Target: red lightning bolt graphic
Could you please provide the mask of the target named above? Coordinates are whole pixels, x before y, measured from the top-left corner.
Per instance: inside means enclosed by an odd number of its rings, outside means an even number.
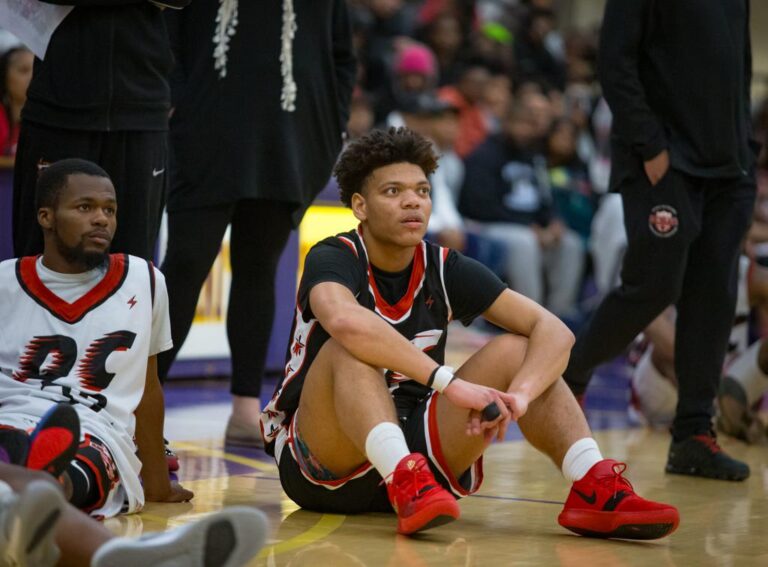
[[[135,294],[132,298],[127,301],[127,304],[131,305],[129,309],[132,309],[137,303],[135,296]]]

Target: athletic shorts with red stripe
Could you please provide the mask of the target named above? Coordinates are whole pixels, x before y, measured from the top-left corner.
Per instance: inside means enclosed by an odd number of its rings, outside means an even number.
[[[281,435],[283,439],[278,438],[278,446],[284,441],[282,450],[278,456],[278,465],[282,487],[291,500],[305,509],[328,513],[351,514],[374,512],[393,512],[386,489],[378,472],[368,461],[351,474],[343,478],[321,480],[316,478],[301,452],[300,441],[296,435],[296,413],[289,426]],[[456,479],[452,474],[446,464],[438,431],[436,415],[436,402],[439,394],[435,392],[423,399],[398,397],[396,401],[400,421],[409,449],[425,456],[437,481],[458,499],[479,490],[482,480],[482,457]]]

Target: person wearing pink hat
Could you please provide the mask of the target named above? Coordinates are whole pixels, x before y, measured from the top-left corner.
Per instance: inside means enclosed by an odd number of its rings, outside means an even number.
[[[403,100],[432,91],[438,83],[438,72],[435,56],[429,48],[422,44],[414,42],[408,42],[398,50],[391,64],[391,82],[376,95],[376,103],[375,120],[377,124],[385,123],[390,126],[402,126],[403,122],[396,111],[400,109]]]

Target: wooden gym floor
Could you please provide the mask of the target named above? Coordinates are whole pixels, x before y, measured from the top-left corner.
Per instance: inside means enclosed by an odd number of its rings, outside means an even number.
[[[446,567],[498,565],[573,566],[768,566],[768,447],[749,447],[733,439],[721,438],[722,446],[736,457],[748,461],[753,474],[746,482],[736,483],[667,475],[663,471],[669,440],[668,433],[632,427],[626,417],[626,378],[620,366],[594,388],[601,407],[587,409],[603,454],[628,463],[628,477],[642,496],[675,504],[681,512],[681,526],[670,538],[649,542],[607,541],[579,537],[561,528],[555,521],[569,490],[558,470],[513,431],[506,442],[491,446],[484,461],[485,480],[479,493],[461,501],[462,517],[456,522],[409,539],[395,534],[395,517],[387,515],[343,516],[303,512],[282,493],[274,461],[255,449],[226,452],[221,443],[228,413],[227,384],[173,383],[167,388],[167,434],[180,457],[179,480],[197,496],[188,504],[149,504],[141,514],[110,519],[105,524],[118,534],[133,535],[176,527],[227,505],[255,505],[268,515],[273,529],[268,545],[251,564],[255,566],[418,566],[439,565]],[[483,340],[470,333],[459,333],[459,341],[452,341],[451,362],[458,363]],[[271,393],[271,384],[263,391]]]

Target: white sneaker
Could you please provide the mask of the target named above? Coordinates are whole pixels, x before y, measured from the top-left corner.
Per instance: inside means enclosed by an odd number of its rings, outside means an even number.
[[[134,567],[138,566],[167,567],[240,567],[252,559],[265,543],[268,527],[266,517],[257,509],[244,507],[228,507],[193,523],[165,532],[149,533],[137,539],[117,538],[110,540],[95,553],[92,562],[92,567]]]
[[[33,481],[20,493],[14,493],[6,483],[0,483],[0,567],[51,567],[57,563],[60,551],[54,543],[55,527],[66,505],[63,495],[54,485],[43,481]]]

